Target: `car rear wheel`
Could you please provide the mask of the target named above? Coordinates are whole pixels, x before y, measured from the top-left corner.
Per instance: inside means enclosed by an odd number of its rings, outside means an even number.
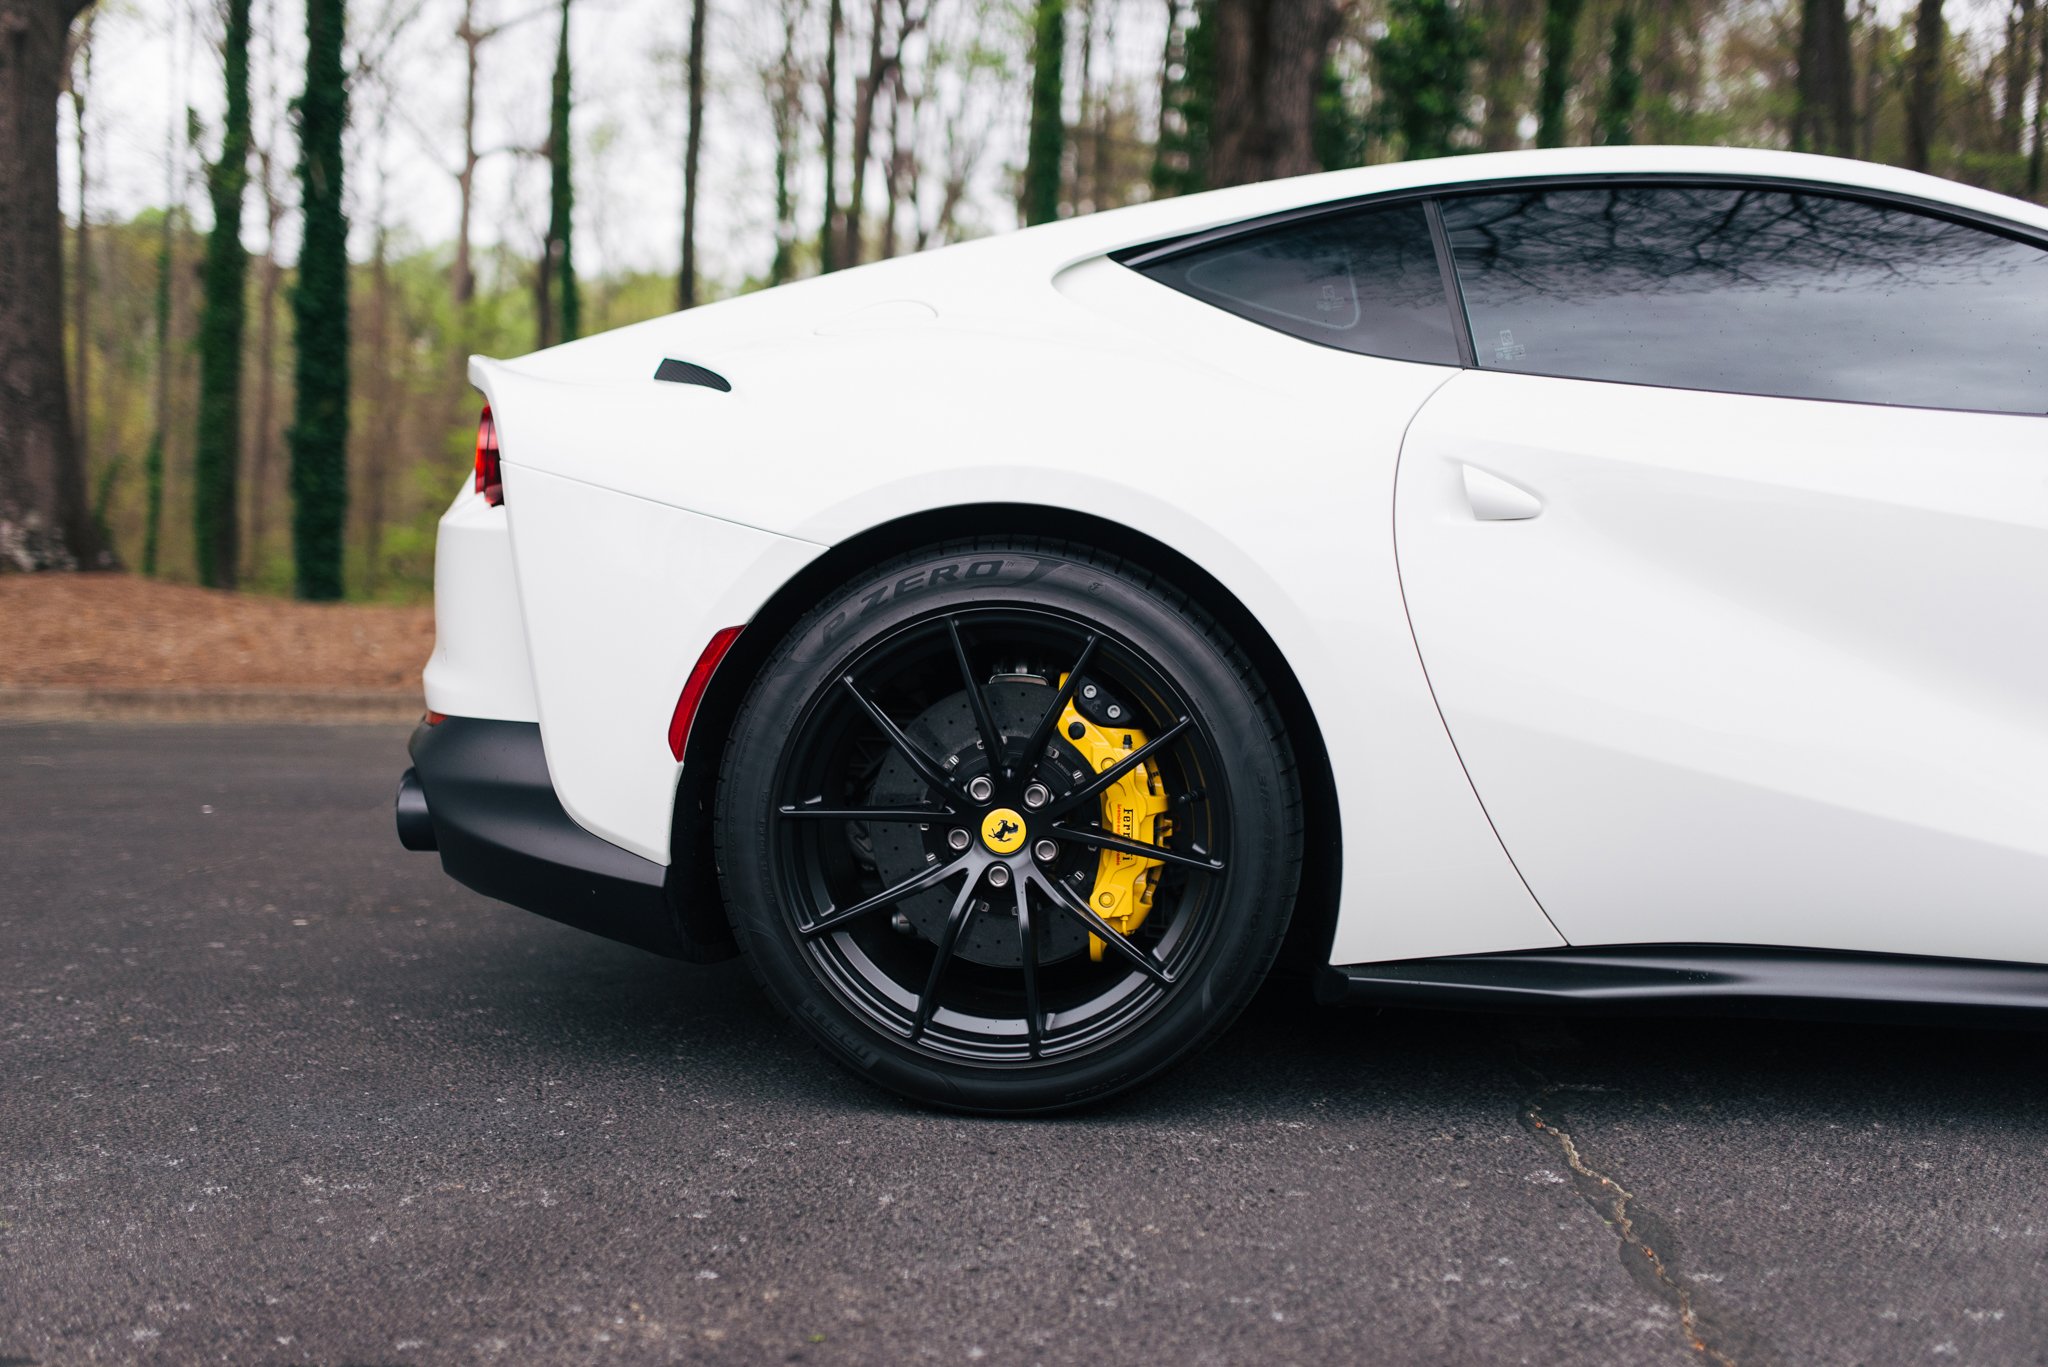
[[[1070,1107],[1140,1084],[1213,1040],[1246,1003],[1280,947],[1299,876],[1302,807],[1290,747],[1264,687],[1240,651],[1200,608],[1134,566],[1070,546],[1020,542],[941,547],[901,558],[836,596],[794,627],[763,668],[736,720],[722,765],[714,828],[719,871],[740,948],[771,995],[832,1054],[880,1084],[919,1101],[982,1113],[1030,1113]]]

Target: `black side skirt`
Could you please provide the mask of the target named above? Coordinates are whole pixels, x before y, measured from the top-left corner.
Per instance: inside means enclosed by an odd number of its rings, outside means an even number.
[[[438,849],[446,873],[477,892],[582,929],[667,956],[708,963],[735,953],[721,913],[686,917],[672,892],[678,871],[639,857],[584,830],[567,815],[553,789],[537,724],[451,717],[415,728],[409,747],[415,767],[402,778],[397,806],[401,838],[408,847]]]
[[[1466,956],[1333,967],[1318,979],[1318,998],[1325,1001],[1475,1010],[1559,1009],[1584,1012],[1716,1014],[1863,1019],[1982,1015],[2008,1019],[2015,1013],[2048,1013],[2048,967],[2002,962],[1733,946],[1647,945]]]

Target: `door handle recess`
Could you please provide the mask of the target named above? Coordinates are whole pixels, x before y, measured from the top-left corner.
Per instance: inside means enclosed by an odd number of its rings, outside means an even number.
[[[1498,476],[1468,464],[1461,464],[1464,489],[1475,519],[1486,521],[1508,521],[1533,519],[1541,513],[1543,504],[1537,496]]]

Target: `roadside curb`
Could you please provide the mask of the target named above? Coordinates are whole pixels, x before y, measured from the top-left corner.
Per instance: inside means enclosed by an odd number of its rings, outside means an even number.
[[[376,690],[301,690],[260,688],[189,690],[24,686],[0,685],[0,722],[73,722],[77,721],[243,723],[397,724],[417,721],[425,707],[418,694]]]

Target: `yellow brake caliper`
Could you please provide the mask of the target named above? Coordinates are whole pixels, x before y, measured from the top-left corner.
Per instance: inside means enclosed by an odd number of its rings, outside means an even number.
[[[1158,860],[1103,848],[1089,898],[1092,909],[1110,925],[1128,937],[1143,923],[1151,909],[1162,864]],[[1156,766],[1148,760],[1130,770],[1106,789],[1101,798],[1102,826],[1113,834],[1149,844],[1161,844],[1171,833],[1171,821],[1165,814],[1169,806]],[[1131,728],[1102,728],[1081,714],[1070,699],[1059,719],[1059,730],[1095,773],[1106,770],[1149,739],[1143,731]],[[1091,959],[1101,962],[1106,946],[1102,939],[1091,934],[1089,947]]]

